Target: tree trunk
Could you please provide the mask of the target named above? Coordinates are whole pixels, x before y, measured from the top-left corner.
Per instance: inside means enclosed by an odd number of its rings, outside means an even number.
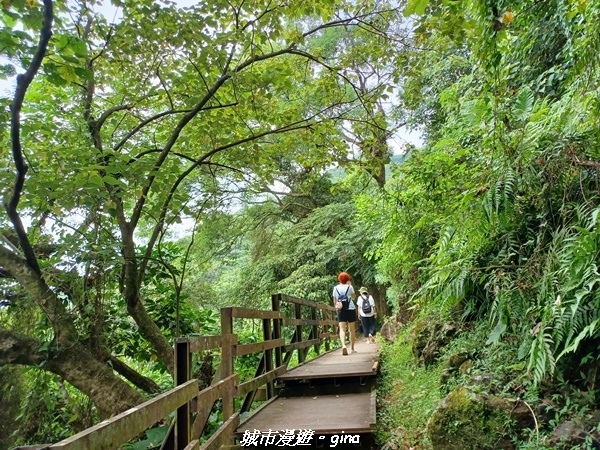
[[[162,360],[171,374],[174,374],[174,354],[173,349],[159,328],[149,315],[143,304],[139,300],[132,304],[127,301],[127,308],[129,313],[139,327],[141,332],[154,347],[158,355]]]
[[[121,231],[123,257],[126,261],[121,275],[121,291],[127,305],[127,311],[138,326],[140,332],[150,343],[156,351],[158,356],[164,363],[171,374],[174,375],[174,357],[173,348],[157,325],[149,315],[139,296],[141,282],[138,278],[139,274],[139,268],[136,257],[133,235],[130,224],[126,222],[123,216],[119,214],[119,224]]]
[[[137,387],[150,394],[160,393],[161,390],[159,385],[151,379],[140,374],[116,357],[111,355],[109,361],[115,371],[135,385]]]
[[[102,418],[107,418],[144,402],[145,398],[119,377],[108,367],[94,358],[90,352],[78,343],[72,343],[66,347],[62,341],[61,349],[50,345],[49,352],[41,352],[42,343],[37,340],[16,332],[0,328],[0,366],[6,364],[41,365],[45,369],[63,378],[89,397],[97,406]]]
[[[77,343],[74,347],[60,351],[52,355],[44,367],[68,380],[71,384],[90,397],[99,409],[101,418],[105,419],[142,403],[146,400],[142,395],[120,378],[108,367],[97,360],[84,348]]]

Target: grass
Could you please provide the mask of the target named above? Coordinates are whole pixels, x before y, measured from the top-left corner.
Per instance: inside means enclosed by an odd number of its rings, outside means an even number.
[[[383,345],[381,370],[379,382],[378,408],[378,431],[376,436],[377,442],[381,445],[390,442],[390,448],[405,449],[427,449],[431,448],[425,432],[427,422],[437,404],[442,397],[439,388],[441,365],[435,364],[427,368],[418,364],[412,353],[412,343],[405,341],[409,330],[407,326],[399,335],[395,343]]]

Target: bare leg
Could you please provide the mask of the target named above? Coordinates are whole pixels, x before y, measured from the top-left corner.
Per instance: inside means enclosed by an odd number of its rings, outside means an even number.
[[[347,322],[339,322],[339,334],[342,347],[342,348],[346,346],[346,326]]]
[[[350,336],[351,350],[354,350],[355,338],[355,322],[348,322],[348,325]]]

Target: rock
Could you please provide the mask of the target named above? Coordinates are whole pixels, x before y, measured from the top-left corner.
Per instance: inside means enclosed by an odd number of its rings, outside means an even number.
[[[398,332],[404,325],[404,321],[402,319],[402,315],[400,311],[398,311],[395,316],[390,318],[384,322],[380,331],[380,335],[389,343],[395,342],[397,338]]]
[[[454,373],[453,369],[448,368],[444,368],[440,376],[440,385],[445,385],[452,377]]]
[[[412,350],[414,355],[419,359],[424,361],[425,365],[429,365],[435,361],[439,355],[440,349],[449,343],[458,331],[458,326],[452,323],[442,323],[433,321],[430,319],[423,319],[416,324],[410,336],[413,343]]]
[[[393,324],[392,320],[388,320],[383,324],[381,329],[380,332],[380,336],[388,342],[390,343],[395,342],[398,333],[397,332],[397,327]]]
[[[457,387],[438,404],[427,425],[427,433],[430,439],[434,450],[462,450],[511,449],[515,448],[510,439],[510,430],[506,425],[512,421],[517,429],[533,428],[535,425],[533,416],[526,405],[519,400],[478,394],[464,387]]]
[[[551,447],[557,449],[571,449],[579,445],[585,444],[587,439],[591,440],[594,449],[600,449],[600,432],[596,431],[593,426],[584,424],[583,422],[576,420],[570,420],[559,424],[555,429],[552,434],[549,441]]]
[[[433,363],[436,359],[439,354],[439,351],[442,345],[437,341],[434,340],[427,342],[421,353],[421,358],[425,364],[427,366]]]
[[[555,412],[561,408],[555,403],[551,400],[547,399],[542,399],[542,401],[533,407],[534,411],[539,423],[542,424],[547,423],[554,418]]]
[[[474,361],[470,359],[469,359],[465,361],[459,366],[459,372],[462,374],[468,374],[473,365]]]
[[[409,442],[407,438],[408,434],[403,427],[399,427],[392,430],[390,436],[386,442],[381,446],[381,450],[391,450],[410,449],[411,447]]]
[[[480,374],[476,374],[472,376],[471,377],[471,381],[473,385],[480,386],[485,389],[487,389],[493,384],[496,379],[493,374],[487,373],[482,373]]]
[[[535,429],[535,420],[533,415],[528,406],[524,402],[520,400],[496,396],[482,396],[482,400],[485,402],[489,409],[494,410],[502,411],[514,422],[516,431],[523,430],[528,428]]]
[[[458,368],[468,359],[468,353],[462,352],[461,353],[455,354],[449,357],[445,364],[449,367]]]
[[[465,351],[457,354],[451,355],[442,365],[443,370],[440,376],[440,385],[443,385],[447,383],[461,366],[467,361],[472,361],[468,359],[469,355]]]

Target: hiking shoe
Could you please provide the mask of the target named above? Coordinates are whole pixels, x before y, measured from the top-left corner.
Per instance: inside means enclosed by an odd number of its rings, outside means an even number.
[[[351,352],[353,354],[358,353],[356,350],[352,349]]]
[[[346,356],[348,355],[348,351],[346,347],[343,347],[342,349],[342,353],[345,357]]]

